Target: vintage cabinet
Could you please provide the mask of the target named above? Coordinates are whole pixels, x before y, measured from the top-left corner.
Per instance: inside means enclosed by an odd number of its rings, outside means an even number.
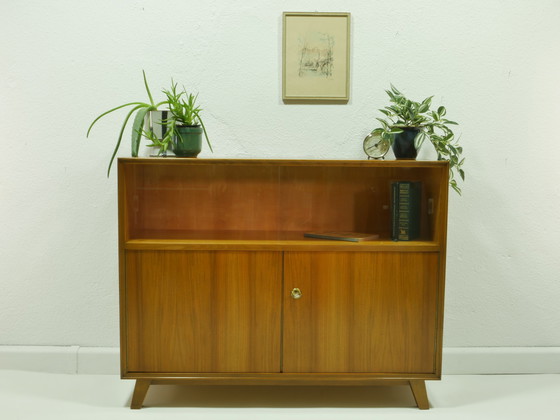
[[[131,408],[140,408],[150,385],[183,382],[198,384],[350,385],[393,384],[410,385],[419,408],[429,408],[424,380],[440,379],[441,370],[447,210],[448,162],[398,161],[329,161],[132,158],[119,160],[119,235],[120,275],[121,377],[136,380]],[[391,216],[390,183],[400,180],[422,181],[421,236],[417,241],[395,242],[390,240]],[[353,231],[379,234],[376,240],[357,243],[306,238],[303,234],[309,231]]]

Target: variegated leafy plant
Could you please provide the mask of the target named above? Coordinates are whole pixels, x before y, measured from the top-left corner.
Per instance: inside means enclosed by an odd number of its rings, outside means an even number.
[[[465,159],[462,158],[463,148],[458,143],[449,125],[457,125],[456,122],[444,118],[447,109],[441,105],[437,110],[431,110],[432,95],[421,102],[416,102],[408,99],[395,87],[391,84],[391,89],[386,91],[392,104],[380,110],[387,118],[376,118],[381,124],[381,128],[377,128],[371,132],[392,143],[395,135],[403,132],[403,128],[413,128],[419,130],[416,145],[418,149],[427,137],[433,145],[437,153],[438,160],[450,160],[450,185],[457,193],[462,194],[455,178],[456,172],[464,182],[465,174],[462,168]]]

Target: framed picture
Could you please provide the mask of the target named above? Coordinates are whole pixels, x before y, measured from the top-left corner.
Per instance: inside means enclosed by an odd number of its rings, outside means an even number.
[[[284,102],[297,101],[334,101],[347,102],[349,97],[350,27],[350,13],[313,13],[283,12],[283,98]]]

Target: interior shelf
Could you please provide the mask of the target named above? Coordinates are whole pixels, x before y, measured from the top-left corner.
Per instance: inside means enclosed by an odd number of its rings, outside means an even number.
[[[332,161],[250,160],[138,158],[134,159],[120,159],[121,219],[127,221],[121,225],[121,244],[129,249],[152,246],[163,249],[176,248],[180,249],[222,247],[234,244],[246,247],[289,247],[293,249],[304,246],[324,248],[371,249],[393,249],[399,245],[408,249],[433,249],[438,247],[444,234],[440,218],[446,219],[448,162],[372,161]],[[411,243],[391,241],[391,183],[402,180],[421,181],[423,190],[420,220],[421,239]],[[378,234],[379,240],[355,243],[341,241],[304,238],[303,232],[326,232],[330,231]]]
[[[237,249],[241,247],[246,250],[289,250],[308,249],[323,250],[382,251],[398,250],[421,251],[439,251],[439,244],[434,241],[424,240],[401,242],[392,241],[389,236],[383,235],[376,239],[356,242],[337,240],[317,239],[304,237],[304,232],[236,231],[144,231],[134,239],[129,239],[125,244],[126,249],[135,250],[149,249],[172,250],[184,250],[195,249],[216,250],[233,248]]]

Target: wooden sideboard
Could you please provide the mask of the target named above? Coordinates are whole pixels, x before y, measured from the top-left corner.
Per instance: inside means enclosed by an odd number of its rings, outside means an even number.
[[[248,160],[153,158],[119,158],[119,223],[121,378],[137,380],[130,408],[140,408],[150,385],[167,383],[266,385],[409,385],[420,409],[429,408],[424,380],[440,379],[441,371],[448,185],[448,162],[402,161]],[[391,183],[404,180],[422,182],[421,237],[416,241],[398,242],[391,240]],[[376,240],[353,242],[305,238],[305,231],[347,231],[379,234]]]

